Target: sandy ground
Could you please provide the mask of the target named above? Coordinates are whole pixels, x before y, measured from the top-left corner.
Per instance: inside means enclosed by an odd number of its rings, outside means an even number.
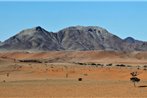
[[[95,97],[106,98],[147,98],[147,70],[142,66],[147,65],[146,60],[144,55],[138,59],[134,54],[130,54],[134,56],[128,58],[128,57],[120,55],[120,53],[115,54],[111,53],[101,53],[95,54],[95,52],[90,54],[92,58],[88,57],[84,57],[87,55],[82,52],[81,55],[77,56],[77,53],[70,53],[54,52],[50,53],[0,53],[0,97],[3,98],[9,97],[18,98],[34,98],[38,97],[42,98],[46,97],[57,98],[70,98],[74,97],[81,98],[91,98]],[[130,73],[136,71],[139,73],[138,77],[142,80],[138,83],[136,83],[136,88],[130,80],[131,76]],[[43,61],[48,60],[51,62],[43,63],[45,62],[40,63],[30,62],[19,62],[19,59],[38,59]],[[104,66],[97,66],[89,64],[90,65],[81,65],[74,62],[91,63],[92,61],[96,64],[104,64]],[[120,67],[116,66],[116,64],[125,64],[130,66]],[[100,55],[106,54],[106,57],[102,56],[100,59]],[[110,63],[112,63],[112,66],[105,66]],[[78,81],[79,78],[82,78],[82,81]]]
[[[104,97],[108,98],[113,97],[119,98],[123,97],[133,97],[146,98],[147,94],[146,92],[147,88],[132,87],[132,84],[128,81],[101,81],[89,80],[85,80],[80,82],[75,79],[51,79],[47,80],[41,80],[23,81],[16,81],[5,83],[1,83],[0,86],[0,96],[3,97],[88,97],[86,98],[93,97]],[[141,85],[147,84],[147,82],[141,82],[140,85],[143,84]]]

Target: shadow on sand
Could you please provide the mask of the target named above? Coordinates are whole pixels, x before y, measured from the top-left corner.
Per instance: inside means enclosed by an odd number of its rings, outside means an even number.
[[[141,88],[146,88],[147,86],[147,85],[142,85],[137,87]]]

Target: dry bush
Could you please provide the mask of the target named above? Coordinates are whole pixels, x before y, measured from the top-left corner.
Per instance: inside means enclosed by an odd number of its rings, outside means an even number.
[[[82,78],[78,78],[78,81],[82,81],[83,79]]]

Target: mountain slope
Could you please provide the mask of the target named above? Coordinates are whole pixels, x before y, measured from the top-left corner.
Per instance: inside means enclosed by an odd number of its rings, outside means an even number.
[[[102,50],[121,51],[146,51],[147,49],[147,42],[144,42],[136,40],[130,37],[127,38],[123,40],[117,36],[110,33],[105,29],[100,27],[94,26],[74,26],[63,29],[56,33],[50,32],[47,31],[39,26],[34,28],[24,30],[12,37],[5,41],[1,44],[0,49],[9,50],[28,50],[47,51],[67,50],[73,51],[71,50]]]
[[[139,41],[140,40],[135,40],[135,39],[131,37],[126,37],[128,38],[124,39],[124,42],[125,50],[136,51],[147,51],[147,42]]]
[[[60,49],[60,46],[58,42],[56,41],[55,34],[51,32],[49,32],[38,26],[38,27],[33,28],[31,29],[27,29],[22,31],[16,35],[12,37],[5,41],[4,42],[2,46],[1,47],[1,48],[11,50],[31,50],[29,49],[36,50],[56,50]]]
[[[60,40],[60,44],[61,42],[62,48],[63,46],[65,50],[121,50],[122,47],[121,47],[119,43],[123,42],[122,41],[120,38],[110,33],[106,30],[100,27],[90,26],[85,27],[83,26],[78,26],[74,27],[69,27],[59,31],[58,33],[58,37]],[[117,41],[117,42],[115,45],[114,43]]]

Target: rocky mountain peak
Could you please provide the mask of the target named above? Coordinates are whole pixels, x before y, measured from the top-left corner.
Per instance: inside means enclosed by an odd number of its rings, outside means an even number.
[[[67,30],[77,30],[88,31],[92,31],[90,32],[94,31],[92,32],[96,31],[95,32],[99,30],[107,30],[101,27],[95,26],[72,26],[70,27],[69,27],[62,29],[62,31]]]
[[[19,33],[14,36],[13,36],[5,41],[0,45],[0,49],[13,50],[34,50],[49,51],[66,50],[70,51],[83,50],[99,50],[118,51],[143,51],[147,50],[147,44],[146,42],[138,41],[131,37],[129,37],[125,39],[124,40],[113,34],[109,32],[105,29],[101,27],[95,26],[73,26],[65,28],[56,33],[46,31],[46,30],[39,26],[32,28],[23,30]]]
[[[135,41],[135,39],[131,37],[128,37],[123,40],[130,43],[134,43]]]
[[[37,31],[40,31],[45,30],[40,26],[39,26],[35,27],[36,32]]]
[[[47,31],[41,27],[39,26],[36,27],[27,29],[20,31],[21,32],[14,36],[19,37],[23,37],[21,38],[26,37],[28,36],[29,37],[33,36],[32,37],[35,35],[42,35],[48,32],[49,31]]]
[[[98,37],[102,37],[103,35],[103,38],[110,37],[108,36],[112,36],[114,35],[110,33],[105,29],[101,27],[95,26],[70,26],[72,27],[68,27],[63,29],[58,32],[59,34],[60,35],[65,36],[63,35],[68,35],[72,36],[76,34],[77,36],[83,34],[86,36],[93,36],[94,38]]]

